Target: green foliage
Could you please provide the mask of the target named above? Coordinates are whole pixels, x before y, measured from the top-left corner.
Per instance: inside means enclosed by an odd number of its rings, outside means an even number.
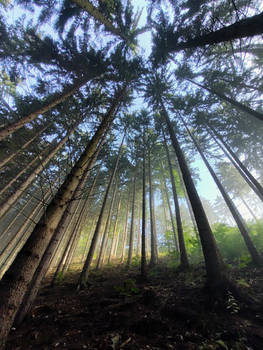
[[[226,309],[232,314],[237,314],[239,312],[240,308],[240,307],[237,301],[234,297],[232,293],[229,290],[227,294]]]
[[[121,295],[125,296],[129,296],[140,293],[139,292],[139,288],[136,285],[136,284],[135,280],[131,279],[126,279],[128,280],[124,280],[120,285],[116,286],[114,286],[114,289]]]

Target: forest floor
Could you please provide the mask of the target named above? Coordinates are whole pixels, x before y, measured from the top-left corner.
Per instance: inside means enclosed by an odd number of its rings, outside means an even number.
[[[53,288],[49,287],[47,279],[40,291],[31,314],[18,329],[13,328],[9,337],[7,350],[32,349],[81,349],[124,350],[193,349],[204,350],[208,349],[229,350],[263,350],[263,270],[248,267],[242,269],[232,268],[230,272],[243,291],[251,296],[256,301],[249,305],[236,300],[230,292],[224,300],[213,302],[213,296],[208,294],[204,287],[204,278],[205,272],[202,266],[194,267],[188,272],[177,271],[163,263],[148,272],[148,281],[141,282],[138,276],[138,267],[133,267],[128,271],[122,267],[116,267],[106,268],[98,272],[91,273],[89,280],[90,284],[88,288],[80,291],[76,291],[77,271],[73,271],[58,285]]]

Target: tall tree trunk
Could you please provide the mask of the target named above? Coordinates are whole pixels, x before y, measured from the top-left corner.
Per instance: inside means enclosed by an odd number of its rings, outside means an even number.
[[[193,48],[202,47],[206,45],[212,45],[223,42],[229,41],[246,37],[251,37],[257,35],[263,34],[263,12],[259,14],[248,18],[246,18],[236,22],[232,25],[226,26],[218,30],[190,39],[186,42],[177,43],[177,36],[176,32],[174,40],[172,35],[170,39],[171,40],[167,40],[167,48],[166,48],[168,52],[175,52],[189,48]]]
[[[228,195],[225,190],[212,168],[203,153],[198,143],[186,125],[182,118],[181,118],[186,128],[188,133],[195,145],[201,157],[208,169],[217,186],[227,205],[231,213],[235,220],[249,252],[252,258],[252,260],[255,265],[262,266],[262,260],[249,236],[247,229],[238,211],[233,202]]]
[[[138,207],[137,220],[137,241],[136,252],[136,256],[139,257],[140,255],[141,247],[140,230],[140,225],[141,211],[141,207],[140,203],[138,203]]]
[[[163,117],[166,122],[172,142],[183,177],[186,188],[191,202],[198,228],[202,246],[205,262],[207,274],[207,286],[214,290],[218,289],[225,290],[228,283],[223,262],[207,218],[200,199],[196,189],[189,169],[173,128],[165,107],[162,104],[162,113]]]
[[[148,158],[148,162],[149,182],[149,197],[150,215],[151,235],[151,251],[150,266],[152,267],[156,265],[158,261],[157,241],[156,222],[155,215],[154,198],[154,194],[152,180],[151,154],[149,150]]]
[[[103,258],[102,260],[103,255],[106,250],[106,244],[107,244],[110,227],[110,223],[112,218],[112,212],[115,200],[116,193],[118,184],[117,178],[115,181],[115,187],[114,185],[112,196],[109,207],[109,210],[103,235],[101,244],[98,258],[96,268],[96,270],[100,269],[102,264]],[[117,165],[114,166],[118,166],[118,164],[116,163]],[[123,145],[121,145],[120,150],[122,146]]]
[[[88,276],[90,270],[91,264],[95,251],[96,248],[100,230],[102,223],[106,205],[107,199],[112,186],[113,180],[114,180],[118,165],[121,154],[123,142],[124,142],[125,135],[125,133],[121,143],[118,154],[113,171],[112,172],[110,180],[105,193],[103,201],[102,206],[93,237],[91,243],[87,258],[85,262],[81,273],[79,278],[78,285],[78,289],[81,288],[85,287],[87,282]]]
[[[185,79],[188,81],[200,87],[217,96],[221,99],[229,103],[241,111],[254,117],[262,121],[263,121],[263,114],[246,106],[239,102],[227,96],[220,92],[205,86],[194,81],[190,79]]]
[[[130,194],[131,190],[130,188],[128,192],[127,203],[127,208],[126,213],[125,224],[122,236],[122,244],[121,255],[121,259],[120,263],[123,263],[125,258],[126,250],[126,243],[127,239],[128,225],[129,214],[130,204]]]
[[[161,167],[162,171],[161,178],[162,176],[161,180],[164,190],[164,192],[166,199],[167,204],[170,216],[171,223],[172,227],[173,234],[174,236],[175,248],[178,253],[179,250],[178,243],[177,239],[176,230],[173,217],[172,210],[169,197],[168,190],[164,173],[164,168],[162,162],[161,163]]]
[[[183,231],[183,228],[181,218],[180,210],[175,181],[170,155],[169,149],[167,143],[166,136],[165,138],[165,134],[163,131],[164,142],[167,158],[170,176],[172,187],[174,203],[176,219],[177,227],[178,237],[180,256],[180,266],[184,269],[189,267],[189,263],[185,246]]]
[[[7,336],[14,320],[16,312],[22,301],[25,293],[34,273],[51,238],[66,208],[68,202],[70,201],[83,173],[88,165],[90,158],[92,157],[101,138],[108,126],[114,121],[115,113],[126,90],[126,85],[117,91],[111,106],[106,114],[97,130],[84,151],[67,177],[52,201],[48,206],[44,214],[32,233],[24,246],[17,256],[12,265],[1,281],[1,292],[0,292],[2,303],[0,306],[0,323],[2,326],[0,333],[0,349],[4,348]]]
[[[136,188],[136,179],[137,175],[138,165],[136,165],[135,172],[134,171],[133,189],[132,208],[131,220],[130,231],[129,247],[127,263],[127,267],[129,267],[132,261],[133,250],[134,242],[134,224],[135,210],[135,206]]]
[[[41,107],[32,112],[25,116],[20,116],[19,120],[15,122],[11,123],[0,129],[0,141],[10,135],[14,132],[35,119],[41,114],[43,114],[62,102],[67,98],[72,95],[89,80],[96,77],[96,75],[92,76],[92,74],[90,78],[85,78],[79,79],[76,83],[69,87],[67,87],[58,95],[51,99],[47,99],[47,101],[43,103]]]
[[[143,174],[142,195],[142,225],[141,246],[141,276],[144,280],[145,279],[147,274],[146,269],[146,263],[147,265],[146,256],[146,229],[145,231],[146,225],[146,160],[145,149],[143,146]],[[143,142],[145,146],[145,129],[143,132]]]
[[[121,201],[122,193],[121,191],[119,198],[117,206],[117,210],[116,217],[113,230],[111,246],[108,260],[108,264],[112,263],[111,262],[112,257],[115,256],[115,252],[114,251],[117,246],[118,242],[118,239],[119,235],[116,236],[116,231],[118,223],[119,215],[121,205]]]
[[[223,152],[240,173],[240,174],[247,183],[251,188],[258,196],[263,202],[263,189],[261,185],[248,170],[239,159],[236,155],[226,143],[222,137],[222,136],[218,134],[214,128],[209,124],[207,124],[214,134],[214,135],[210,133],[210,134],[214,140]],[[222,144],[222,145],[219,142],[216,138],[216,137],[219,139]],[[222,147],[223,144],[224,148]]]
[[[202,256],[202,250],[201,246],[200,237],[198,233],[198,229],[196,221],[192,207],[191,202],[188,195],[183,179],[182,173],[180,169],[180,167],[177,168],[180,179],[180,183],[182,187],[187,206],[190,216],[193,226],[193,230],[198,243],[198,251],[201,258]]]

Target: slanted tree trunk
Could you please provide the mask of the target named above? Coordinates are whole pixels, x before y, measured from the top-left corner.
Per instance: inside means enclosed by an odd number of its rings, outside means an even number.
[[[239,159],[236,155],[226,143],[222,137],[222,136],[218,134],[214,128],[209,124],[207,124],[214,134],[214,135],[210,133],[210,134],[216,143],[231,162],[235,167],[243,178],[251,188],[258,196],[263,202],[263,189],[261,185],[248,170]],[[216,138],[216,137],[219,139],[222,144],[222,145],[219,142]],[[222,147],[223,144],[224,147]]]
[[[158,260],[157,241],[156,222],[155,215],[154,198],[154,194],[152,180],[151,154],[149,150],[148,161],[149,182],[149,197],[150,215],[151,235],[151,256],[149,266],[153,267],[157,264]]]
[[[1,253],[0,266],[1,264],[0,271],[0,279],[4,273],[8,268],[12,262],[15,258],[18,252],[31,234],[31,227],[40,214],[45,209],[40,201],[32,211],[30,215],[23,223],[14,237],[11,238]],[[51,199],[52,195],[49,190],[45,195],[43,199],[48,203]],[[8,255],[8,250],[10,252]]]
[[[107,199],[112,186],[113,180],[114,180],[118,165],[121,154],[123,142],[124,142],[125,135],[125,133],[121,143],[118,154],[113,171],[112,172],[109,183],[106,190],[103,201],[102,206],[94,234],[92,239],[87,258],[85,262],[81,273],[79,279],[77,289],[84,288],[86,287],[86,285],[91,265],[92,260],[94,255],[97,244],[102,223],[104,215]]]
[[[0,169],[3,167],[15,157],[23,150],[29,146],[37,137],[45,131],[48,127],[52,125],[52,123],[48,123],[47,125],[43,127],[40,131],[36,133],[26,142],[20,147],[22,148],[17,149],[17,151],[11,154],[3,160],[0,163]]]
[[[178,161],[179,165],[181,169],[185,185],[191,202],[198,228],[200,236],[205,262],[207,274],[207,286],[213,290],[226,290],[229,284],[225,272],[225,268],[220,254],[214,237],[207,218],[200,199],[191,176],[189,169],[173,128],[165,107],[162,104],[162,115],[166,123]]]
[[[181,218],[180,210],[175,181],[170,155],[169,149],[167,143],[166,136],[165,138],[165,134],[163,131],[164,142],[168,163],[169,170],[172,187],[174,203],[176,220],[177,226],[178,237],[180,256],[180,267],[184,269],[186,269],[189,267],[189,263],[185,246],[183,231],[183,228]]]
[[[128,269],[132,261],[133,250],[134,242],[134,224],[135,210],[135,206],[136,188],[136,179],[137,175],[138,165],[136,165],[135,172],[134,171],[133,189],[132,208],[131,220],[130,231],[129,247],[127,263],[127,265]]]
[[[31,173],[34,173],[34,166],[38,165],[36,164],[37,162],[41,164],[42,164],[42,160],[41,162],[42,157],[48,157],[48,151],[50,151],[50,149],[43,149],[41,153],[36,155],[28,164],[25,164],[23,168],[13,177],[12,178],[0,191],[0,196],[2,196],[21,176],[31,168]]]
[[[186,128],[188,133],[195,145],[201,157],[208,169],[217,186],[227,205],[231,213],[235,220],[246,245],[249,252],[252,258],[253,263],[258,266],[262,266],[262,260],[249,236],[246,226],[233,202],[230,198],[213,170],[202,151],[200,146],[186,125],[183,119],[181,118]]]
[[[93,155],[100,140],[105,131],[114,119],[115,113],[126,90],[125,84],[124,87],[118,90],[112,103],[108,111],[104,117],[100,125],[84,151],[67,177],[52,201],[48,206],[45,212],[33,231],[26,243],[17,256],[12,265],[1,281],[1,291],[0,293],[2,302],[0,306],[0,323],[2,327],[0,331],[0,349],[4,348],[7,336],[14,320],[17,311],[22,301],[32,277],[55,230],[66,208],[67,204],[72,198],[74,192],[80,181],[82,175],[88,165],[90,159]]]
[[[48,155],[34,171],[27,177],[11,196],[9,196],[7,200],[0,205],[0,217],[3,217],[7,212],[14,204],[23,194],[30,184],[35,180],[36,176],[42,172],[44,168],[55,155],[65,144],[72,133],[76,130],[77,126],[77,124],[57,145]]]
[[[259,14],[248,18],[246,18],[236,22],[232,25],[226,26],[218,30],[190,39],[186,42],[182,42],[178,43],[176,33],[175,34],[175,39],[173,40],[171,35],[170,40],[167,40],[167,52],[175,52],[189,48],[193,48],[202,47],[206,45],[212,45],[223,42],[230,41],[236,39],[240,39],[246,37],[251,37],[257,35],[263,34],[263,12]]]
[[[240,199],[243,204],[246,208],[255,221],[258,222],[258,220],[256,216],[247,203],[245,199],[241,196],[240,195]]]
[[[185,79],[188,81],[200,87],[217,96],[221,99],[229,103],[241,111],[254,117],[262,121],[263,121],[263,114],[246,106],[239,102],[227,96],[220,92],[205,86],[194,81],[190,79]]]
[[[78,81],[73,85],[69,87],[66,87],[62,93],[58,94],[55,98],[49,99],[47,101],[43,103],[41,107],[32,112],[25,116],[20,116],[19,120],[15,122],[11,123],[0,129],[0,141],[10,135],[14,132],[22,127],[26,124],[32,121],[37,118],[40,114],[43,114],[62,102],[67,98],[72,95],[89,80],[96,77],[96,75],[95,75],[88,78],[83,78]]]

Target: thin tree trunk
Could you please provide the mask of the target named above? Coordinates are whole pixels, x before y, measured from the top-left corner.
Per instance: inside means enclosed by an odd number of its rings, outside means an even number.
[[[258,220],[254,213],[248,205],[246,201],[245,201],[243,197],[240,196],[240,198],[243,204],[246,208],[255,221],[258,222]]]
[[[115,113],[124,94],[126,89],[126,84],[124,87],[117,91],[111,106],[105,116],[93,137],[60,188],[54,198],[48,206],[44,214],[10,268],[1,281],[1,298],[2,302],[0,306],[0,323],[2,326],[0,333],[0,349],[4,348],[7,337],[15,317],[17,311],[27,290],[27,288],[47,246],[66,208],[68,201],[70,201],[83,173],[88,165],[89,160],[93,155],[100,140],[105,131],[114,119]]]
[[[136,256],[139,257],[141,249],[141,245],[140,242],[141,244],[140,235],[140,224],[141,210],[141,206],[142,205],[138,204],[137,222],[137,241],[136,252]]]
[[[185,185],[191,202],[198,228],[205,260],[207,275],[207,286],[214,290],[218,288],[225,290],[225,288],[228,283],[225,273],[225,268],[214,237],[207,218],[200,199],[196,189],[190,172],[184,156],[176,137],[176,135],[164,106],[162,104],[162,113],[163,117],[166,122],[172,142],[182,173]]]
[[[29,169],[33,166],[38,162],[39,162],[41,166],[42,162],[41,160],[44,155],[49,153],[46,151],[50,151],[51,150],[47,149],[41,151],[41,153],[36,155],[28,164],[24,165],[20,171],[0,190],[0,196],[4,194],[19,178],[21,176]],[[31,172],[32,173],[34,173],[34,168],[33,168]],[[48,158],[48,155],[47,156]]]
[[[24,149],[28,147],[37,137],[45,131],[48,127],[52,125],[52,123],[49,123],[38,132],[34,134],[32,138],[25,143],[15,152],[11,154],[6,158],[2,161],[0,163],[0,169],[2,168],[15,157]]]
[[[170,176],[172,187],[174,203],[176,220],[177,226],[178,237],[180,256],[180,264],[182,268],[187,268],[189,267],[189,263],[185,246],[183,231],[183,228],[181,218],[179,203],[177,193],[175,182],[170,155],[169,149],[167,143],[166,136],[165,138],[165,134],[163,131],[164,142],[167,158]]]
[[[222,93],[210,88],[196,82],[190,79],[185,79],[188,81],[200,87],[217,96],[221,99],[228,102],[229,103],[238,109],[262,121],[263,121],[263,114],[246,106],[239,102],[230,98]]]
[[[141,246],[141,276],[144,280],[145,279],[147,274],[146,269],[146,263],[147,265],[146,256],[146,229],[145,231],[146,225],[146,160],[145,149],[143,146],[143,171],[142,200],[142,225]],[[143,142],[145,146],[145,129],[143,132]]]
[[[181,118],[186,128],[188,133],[195,145],[210,173],[215,182],[229,209],[236,222],[241,234],[242,234],[245,243],[255,265],[262,266],[262,260],[249,236],[247,229],[237,209],[225,190],[212,168],[203,153],[198,143],[186,125],[182,118]]]
[[[176,230],[174,223],[173,214],[172,215],[172,210],[169,197],[168,190],[165,177],[164,174],[164,170],[162,162],[161,161],[162,174],[162,178],[161,180],[164,188],[165,198],[166,196],[166,201],[167,203],[170,216],[170,219],[172,227],[173,234],[174,236],[175,248],[178,253],[179,250],[178,243],[177,239]],[[165,208],[164,209],[165,211]]]
[[[133,189],[132,207],[131,220],[130,232],[129,247],[127,263],[127,264],[128,269],[132,261],[133,250],[134,240],[134,225],[135,207],[136,188],[136,180],[138,167],[136,164],[135,173],[134,171]]]
[[[121,259],[120,263],[123,263],[125,258],[126,248],[127,235],[128,225],[129,212],[130,206],[130,202],[129,197],[130,199],[130,191],[131,193],[130,189],[128,193],[127,204],[127,208],[126,215],[125,224],[123,232],[122,239]]]
[[[154,199],[154,194],[152,180],[151,156],[150,151],[149,150],[148,160],[148,164],[149,182],[149,199],[150,215],[151,235],[151,251],[150,266],[152,267],[156,265],[158,261],[157,241],[156,224],[155,214]]]
[[[115,200],[116,193],[118,184],[117,178],[115,181],[115,185],[113,189],[112,197],[110,202],[108,215],[107,217],[106,224],[104,230],[102,241],[100,248],[99,255],[97,261],[96,269],[97,271],[100,267],[101,269],[102,261],[102,257],[104,253],[105,250],[106,252],[106,245],[108,238],[110,226],[110,224],[112,217],[112,212]],[[117,167],[118,165],[116,162],[115,166]],[[122,144],[121,143],[120,150],[122,146]]]
[[[198,233],[198,229],[193,211],[191,203],[184,183],[182,173],[180,167],[177,168],[180,179],[180,183],[182,187],[184,194],[184,195],[188,209],[193,226],[194,233],[198,242],[198,248],[200,255],[201,256],[202,256],[202,252],[201,247],[200,237]]]
[[[231,149],[225,142],[223,139],[210,124],[207,124],[214,134],[214,135],[210,133],[210,134],[223,152],[228,158],[238,171],[243,178],[251,188],[258,196],[261,200],[262,202],[263,200],[263,189],[261,185],[248,170],[238,158],[234,152]],[[222,144],[222,145],[219,142],[216,138],[216,137],[219,139]],[[221,146],[223,145],[225,149]]]
[[[70,136],[75,130],[77,127],[76,125],[58,144],[41,163],[25,180],[16,190],[5,202],[0,205],[0,217],[4,216],[7,212],[14,204],[23,194],[30,184],[35,180],[36,176],[42,172],[44,168],[55,155],[64,145],[67,141]]]
[[[8,243],[5,247],[1,254],[1,258],[0,260],[1,264],[0,273],[0,278],[8,268],[9,265],[10,267],[10,260],[12,261],[14,260],[17,253],[21,248],[31,234],[30,227],[33,224],[35,224],[35,220],[44,208],[43,207],[42,202],[40,202],[32,211],[29,217],[27,218],[19,229],[15,236],[11,239],[10,239]],[[51,199],[51,194],[49,190],[45,195],[44,200],[48,203]],[[4,253],[9,251],[7,250],[10,250],[10,254],[9,254],[5,257],[4,258]]]
[[[26,124],[32,121],[37,118],[40,114],[43,114],[62,102],[67,98],[72,95],[90,79],[85,78],[85,79],[82,78],[73,85],[64,89],[64,91],[50,101],[44,102],[42,106],[41,107],[25,116],[20,116],[19,120],[15,122],[11,123],[0,129],[0,141],[10,135],[14,132],[22,127]]]
[[[120,209],[121,205],[121,201],[122,193],[121,191],[119,198],[117,206],[116,220],[115,221],[113,230],[112,241],[109,256],[108,260],[108,264],[112,263],[111,262],[112,256],[115,256],[114,251],[115,246],[117,246],[118,242],[118,240],[119,234],[116,238],[116,232],[119,216]]]
[[[119,151],[111,177],[105,194],[100,213],[96,227],[91,243],[91,244],[88,255],[79,278],[78,285],[78,289],[81,288],[85,287],[87,282],[88,276],[90,270],[91,264],[95,251],[97,244],[98,239],[101,226],[105,210],[106,204],[108,197],[116,172],[121,154],[122,147],[123,141],[124,143],[125,133],[124,136],[120,146]]]

